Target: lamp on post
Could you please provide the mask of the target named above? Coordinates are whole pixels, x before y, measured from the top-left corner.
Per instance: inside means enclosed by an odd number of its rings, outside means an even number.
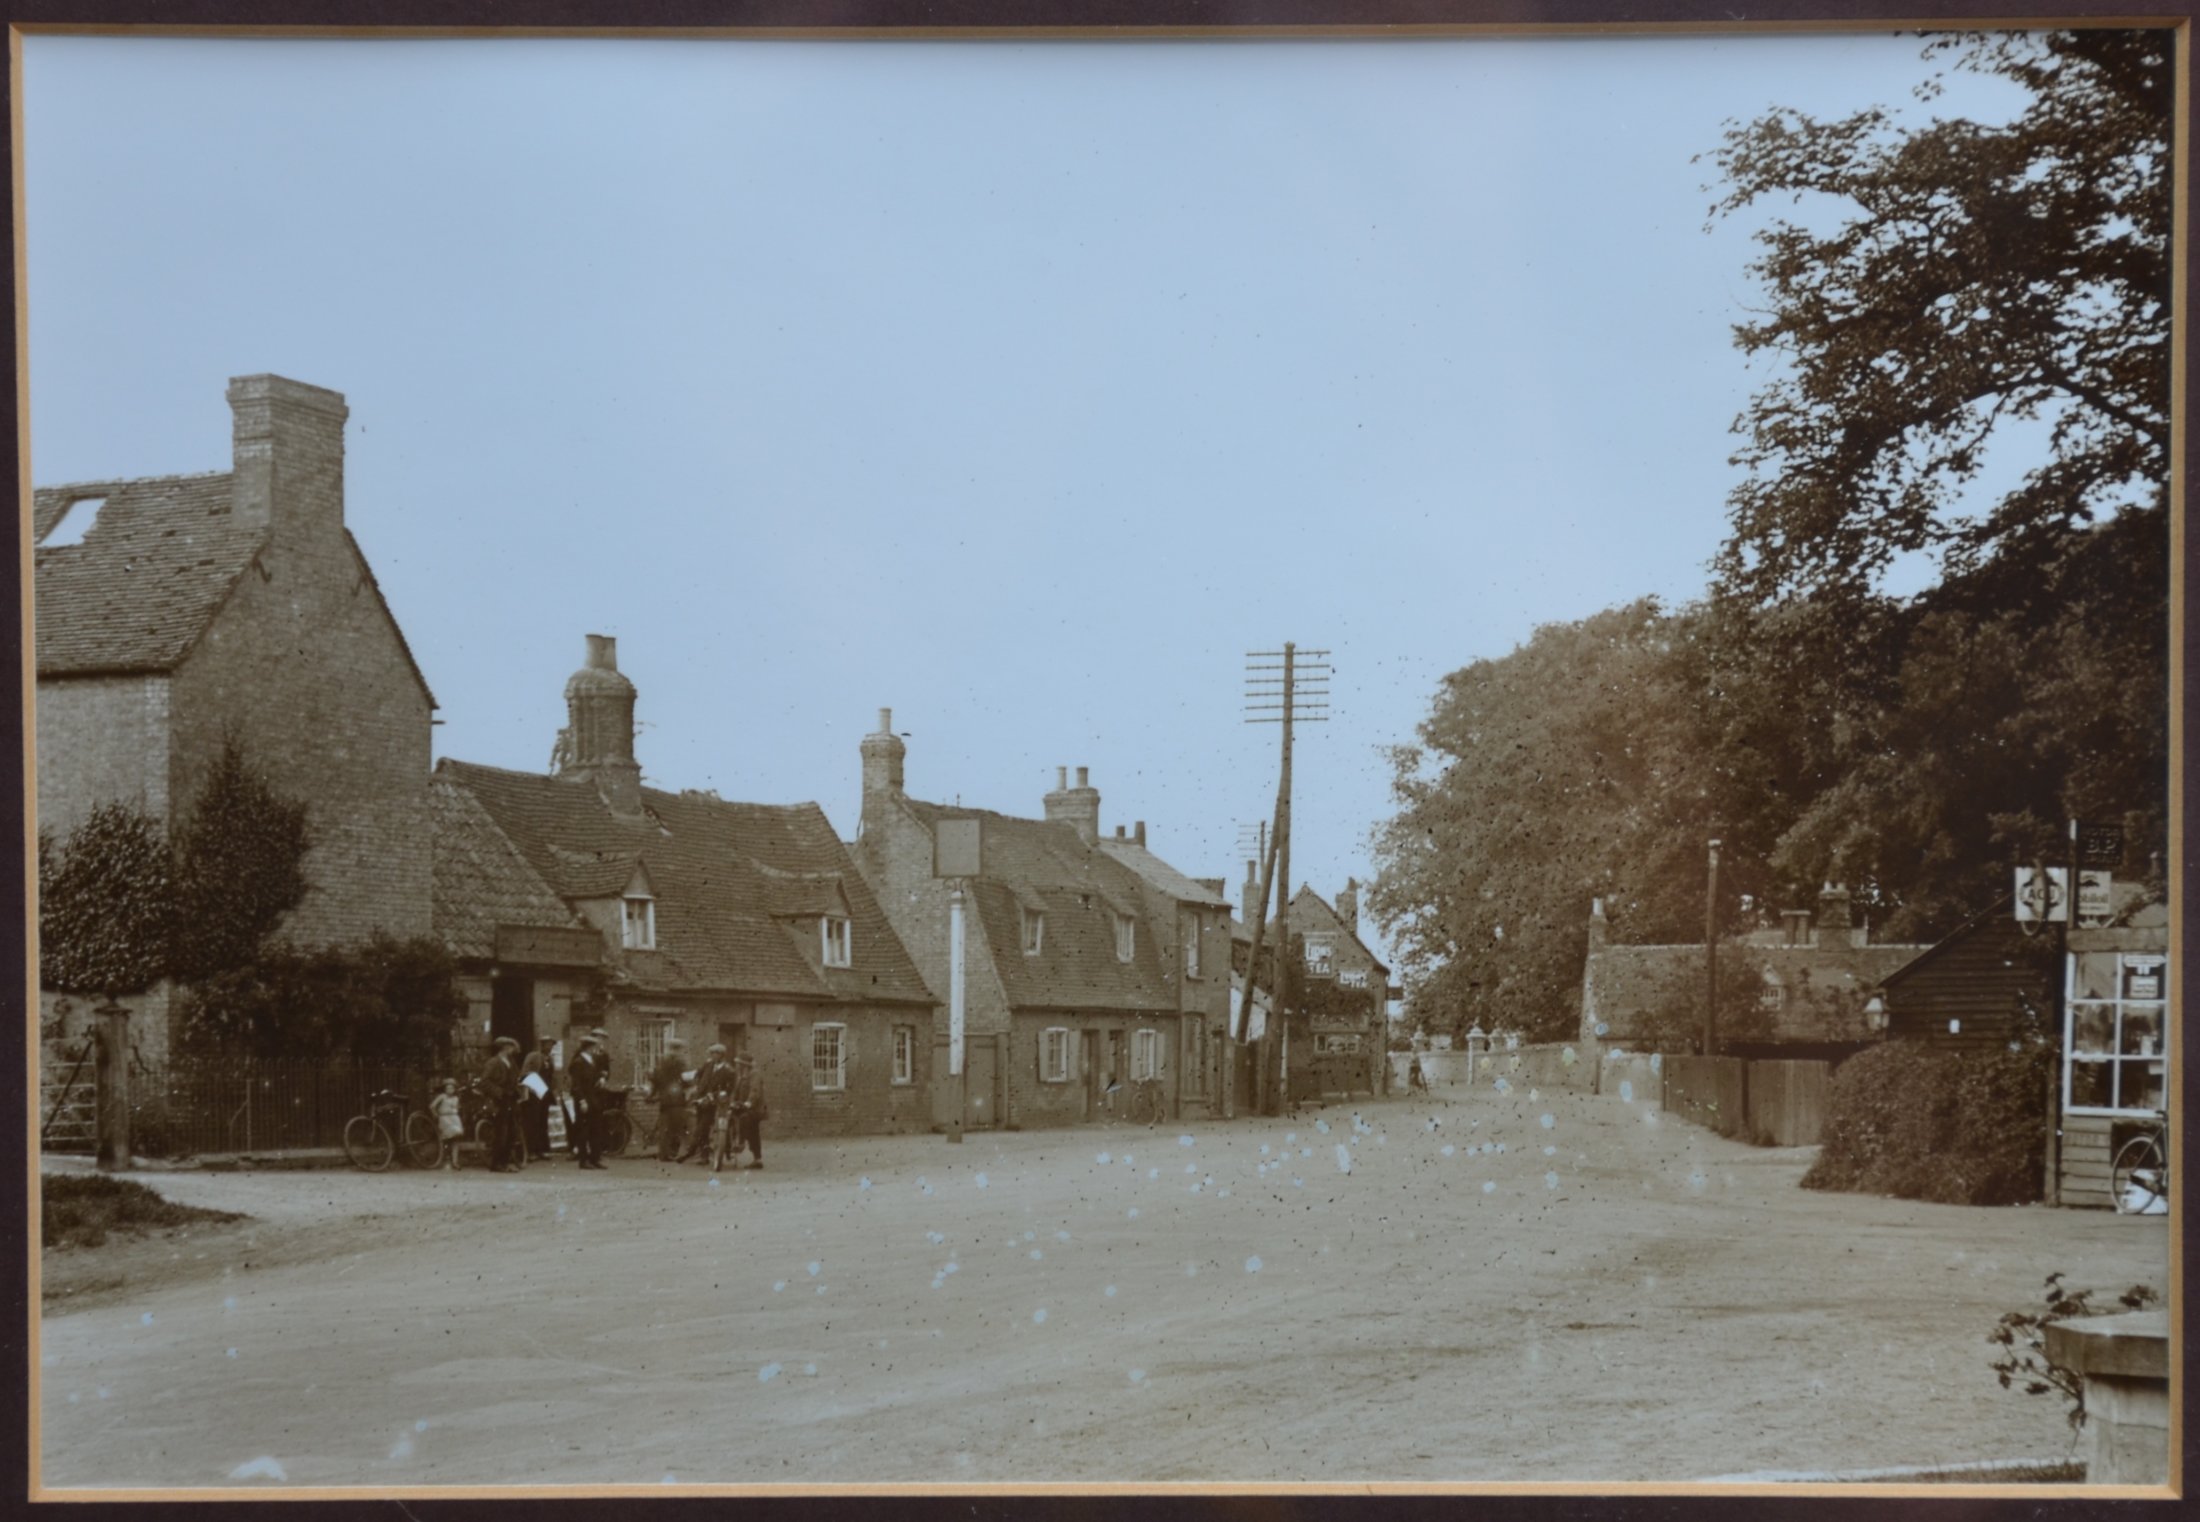
[[[1706,916],[1706,998],[1702,1027],[1703,1056],[1715,1055],[1717,1036],[1717,999],[1718,881],[1722,840],[1716,832],[1708,839],[1708,858]]]

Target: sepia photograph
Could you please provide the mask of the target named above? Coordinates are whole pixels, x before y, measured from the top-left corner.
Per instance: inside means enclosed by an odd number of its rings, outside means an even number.
[[[39,1499],[1025,1491],[1502,1489],[2156,1497],[2182,1482],[2175,1200],[2181,462],[2187,37],[2129,23],[2016,28],[945,36],[13,32],[25,650],[30,1486]]]

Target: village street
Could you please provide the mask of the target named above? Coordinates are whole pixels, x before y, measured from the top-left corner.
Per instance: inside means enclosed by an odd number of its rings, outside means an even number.
[[[1272,1122],[971,1135],[770,1144],[770,1170],[720,1178],[628,1157],[602,1173],[139,1175],[176,1199],[249,1211],[256,1220],[127,1248],[112,1258],[129,1283],[99,1289],[95,1254],[53,1262],[49,1274],[89,1289],[48,1305],[39,1358],[42,1477],[48,1487],[649,1483],[1661,1480],[2067,1455],[2073,1442],[2059,1400],[1998,1390],[1985,1334],[2004,1310],[2033,1304],[2049,1271],[2106,1289],[2167,1280],[2166,1222],[2093,1211],[1959,1208],[1799,1190],[1809,1152],[1752,1150],[1615,1097],[1464,1092],[1371,1104]]]

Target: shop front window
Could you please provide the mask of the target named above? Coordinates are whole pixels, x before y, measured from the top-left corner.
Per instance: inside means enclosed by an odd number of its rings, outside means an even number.
[[[2065,1034],[2066,1109],[2107,1113],[2151,1113],[2164,1106],[2168,1035],[2165,1020],[2169,961],[2164,954],[2110,951],[2082,951],[2071,954],[2068,972],[2068,1013]]]

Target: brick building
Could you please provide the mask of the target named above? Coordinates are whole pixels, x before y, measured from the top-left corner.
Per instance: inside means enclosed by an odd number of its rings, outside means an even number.
[[[546,1037],[566,1044],[595,1024],[609,1031],[615,1083],[641,1079],[676,1035],[696,1058],[714,1040],[755,1060],[778,1134],[877,1134],[927,1126],[934,999],[820,806],[731,803],[705,791],[646,788],[633,750],[635,686],[617,670],[614,641],[590,635],[586,663],[566,684],[569,723],[557,740],[555,775],[536,775],[447,760],[437,764],[438,912],[446,939],[465,960],[475,1028],[531,1043]]]
[[[1756,969],[1763,1029],[1751,1036],[1721,1041],[1721,1050],[1735,1056],[1838,1061],[1885,1036],[1886,1019],[1880,991],[1887,978],[1928,948],[1922,945],[1873,942],[1867,925],[1855,923],[1851,902],[1845,890],[1829,884],[1813,908],[1788,909],[1778,920],[1721,943],[1721,968],[1744,963]],[[1657,1034],[1652,1016],[1675,995],[1700,1002],[1706,958],[1702,944],[1611,945],[1601,900],[1593,902],[1583,980],[1579,1044],[1592,1057],[1606,1050],[1688,1049],[1686,1034]]]
[[[232,379],[233,463],[229,472],[48,486],[34,492],[38,828],[60,841],[99,803],[134,803],[168,826],[187,815],[209,768],[231,735],[274,789],[308,804],[312,846],[304,866],[311,889],[280,932],[299,947],[353,944],[380,930],[402,938],[429,932],[432,900],[428,786],[433,698],[344,516],[344,428],[349,411],[341,394],[273,375]],[[133,1033],[143,1050],[167,1043],[166,990],[144,997]]]
[[[1228,1014],[1228,905],[1154,856],[1140,839],[1102,842],[1099,793],[1081,767],[1073,788],[1064,768],[1039,820],[916,800],[904,789],[905,746],[882,709],[879,730],[862,739],[862,825],[855,856],[931,987],[948,989],[949,883],[933,874],[936,831],[945,820],[978,820],[982,837],[982,872],[966,884],[966,1124],[975,1127],[1060,1125],[1124,1112],[1131,1080],[1159,1078],[1170,1116],[1203,1115],[1220,1100],[1214,1065],[1214,1035]],[[952,1119],[953,1089],[938,1084],[934,1124]],[[947,1074],[945,1011],[934,1036],[936,1073]]]
[[[1272,975],[1272,948],[1295,945],[1302,960],[1304,997],[1286,1021],[1284,1054],[1285,1092],[1291,1100],[1317,1099],[1326,1094],[1381,1093],[1387,1091],[1389,1071],[1387,1054],[1389,970],[1358,936],[1358,882],[1349,878],[1333,904],[1305,884],[1291,900],[1285,922],[1271,921],[1263,934],[1263,972],[1257,992],[1258,1007],[1265,1012]],[[1250,951],[1250,923],[1258,911],[1259,888],[1254,863],[1249,862],[1242,889],[1243,909],[1235,929],[1234,966],[1241,991]]]

